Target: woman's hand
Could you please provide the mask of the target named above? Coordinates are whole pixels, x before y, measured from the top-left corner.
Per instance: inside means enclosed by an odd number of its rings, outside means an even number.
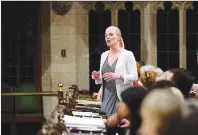
[[[96,80],[100,79],[100,73],[96,71],[93,71],[91,76],[92,78],[92,79]]]
[[[120,123],[120,127],[123,128],[128,128],[130,125],[130,121],[126,119],[122,119]]]
[[[107,72],[103,74],[104,81],[105,80],[107,81],[119,79],[120,77],[121,76],[114,74],[116,73],[109,72]]]
[[[97,101],[101,101],[101,93],[93,93],[93,97],[97,97],[96,98]]]

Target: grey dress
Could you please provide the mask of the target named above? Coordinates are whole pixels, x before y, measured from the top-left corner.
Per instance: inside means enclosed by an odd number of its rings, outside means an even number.
[[[109,116],[115,113],[116,111],[116,104],[118,101],[119,100],[117,94],[116,89],[116,85],[115,80],[107,81],[106,82],[103,78],[103,89],[102,100],[101,111],[106,113],[107,116]],[[101,71],[102,75],[107,72],[113,72],[114,74],[118,58],[114,61],[114,63],[110,66],[108,62],[108,57],[107,57],[104,63]]]

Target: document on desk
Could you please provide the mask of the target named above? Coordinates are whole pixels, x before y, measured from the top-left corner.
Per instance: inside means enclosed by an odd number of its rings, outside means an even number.
[[[99,116],[99,113],[87,112],[73,111],[72,110],[72,114],[75,116],[80,116],[84,117],[82,116],[90,117],[94,117]]]
[[[96,101],[98,102],[94,101],[82,100],[75,100],[80,104],[84,104],[85,105],[89,104],[101,106],[101,102]]]
[[[83,128],[92,129],[96,128],[105,129],[105,124],[103,119],[99,118],[95,118],[81,117],[83,118],[79,117],[71,116],[66,115],[62,118],[66,126],[66,127],[70,127]]]

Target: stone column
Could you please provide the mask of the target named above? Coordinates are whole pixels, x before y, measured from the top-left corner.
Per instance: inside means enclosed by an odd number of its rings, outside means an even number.
[[[141,42],[140,46],[140,50],[141,60],[146,62],[147,64],[147,44],[145,42],[145,37],[146,39],[145,34],[145,26],[144,28],[145,24],[145,21],[149,21],[150,20],[145,20],[145,15],[146,17],[145,12],[145,10],[148,5],[148,2],[140,2],[134,1],[133,4],[133,10],[134,10],[138,9],[140,12],[140,24],[141,22],[140,27],[140,42]]]
[[[118,11],[121,9],[125,9],[125,4],[124,6],[125,2],[126,1],[119,1],[121,2],[116,2],[112,3],[111,10],[112,11],[111,18],[112,16],[111,20],[112,22],[111,21],[112,25],[119,27],[118,26]]]
[[[143,36],[144,40],[143,40],[141,52],[142,56],[142,60],[145,61],[146,64],[151,64],[157,66],[157,24],[156,26],[157,9],[160,8],[163,3],[161,2],[148,2],[148,3],[144,9],[143,15],[144,20],[143,25]]]
[[[188,8],[192,8],[192,2],[186,2],[188,1],[182,2],[178,2],[174,1],[173,4],[173,8],[178,8],[179,10],[179,58],[180,68],[186,68],[186,9]]]
[[[40,20],[41,30],[41,48],[42,54],[41,52],[42,58],[41,56],[42,62],[42,76],[41,81],[42,87],[42,91],[51,91],[51,82],[52,84],[51,75],[51,54],[50,31],[50,2],[41,2]],[[49,111],[51,110],[52,102],[51,97],[48,97],[44,96],[43,99],[43,113],[45,118],[49,118],[48,117],[50,113]]]

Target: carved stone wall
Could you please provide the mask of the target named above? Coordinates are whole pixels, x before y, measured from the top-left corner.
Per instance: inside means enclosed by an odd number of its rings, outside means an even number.
[[[89,89],[89,67],[88,38],[87,34],[88,30],[88,24],[87,26],[88,19],[87,10],[84,9],[81,3],[77,2],[73,2],[70,10],[64,15],[60,15],[55,12],[52,8],[52,2],[42,2],[41,13],[42,17],[41,18],[41,34],[42,56],[42,91],[55,91],[59,88],[57,86],[58,82],[62,82],[64,86],[62,87],[65,92],[71,84],[77,84],[80,89]],[[50,113],[54,108],[58,101],[56,97],[44,97],[43,100],[44,112],[44,116],[48,117]],[[66,50],[66,57],[61,57],[61,52],[62,48]]]

